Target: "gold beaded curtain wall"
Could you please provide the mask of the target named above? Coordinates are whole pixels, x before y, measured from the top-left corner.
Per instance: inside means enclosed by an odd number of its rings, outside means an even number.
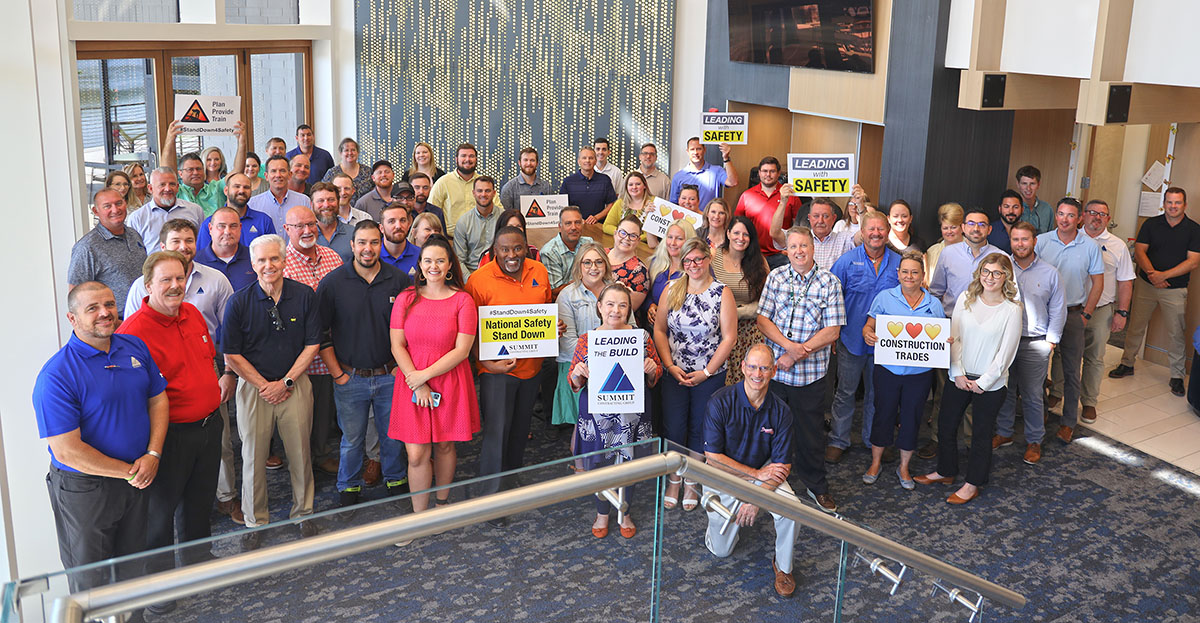
[[[363,164],[385,157],[401,172],[411,165],[413,145],[419,140],[433,145],[438,166],[450,172],[457,144],[471,142],[479,149],[478,170],[504,181],[517,174],[517,153],[531,145],[541,152],[540,176],[556,186],[576,169],[577,149],[600,136],[609,138],[613,153],[609,160],[625,172],[634,168],[639,144],[652,141],[659,145],[660,167],[668,170],[675,0],[356,0],[357,117]]]

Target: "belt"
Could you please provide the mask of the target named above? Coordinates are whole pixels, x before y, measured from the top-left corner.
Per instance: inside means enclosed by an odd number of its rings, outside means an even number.
[[[202,419],[191,422],[177,423],[169,423],[169,427],[204,427],[215,417],[219,414],[219,409],[211,413]]]
[[[1068,311],[1073,313],[1077,312],[1082,311],[1083,307],[1082,303],[1079,305],[1069,306],[1067,309]]]
[[[1020,338],[1021,340],[1038,341],[1045,340],[1046,336],[1044,335],[1030,336],[1023,336]]]
[[[381,367],[371,368],[357,368],[345,365],[341,366],[345,373],[366,378],[377,376],[389,375],[398,367],[396,363],[390,362]]]

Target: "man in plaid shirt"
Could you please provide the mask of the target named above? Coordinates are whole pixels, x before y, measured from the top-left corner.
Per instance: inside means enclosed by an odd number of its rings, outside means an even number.
[[[318,244],[319,225],[313,210],[303,205],[289,209],[286,215],[286,232],[289,242],[286,251],[285,277],[307,285],[315,291],[321,280],[328,274],[343,264],[337,252],[330,248]],[[336,417],[332,378],[328,369],[320,357],[315,357],[307,372],[312,385],[313,409],[311,440],[312,460],[315,467],[329,474],[336,475],[338,471],[338,443],[329,443],[330,429]],[[273,465],[269,459],[268,466]]]
[[[829,493],[823,456],[824,440],[822,405],[832,344],[836,342],[846,319],[841,282],[827,270],[815,264],[812,232],[809,228],[796,226],[786,232],[786,252],[788,264],[772,270],[767,279],[759,302],[757,324],[777,359],[777,371],[770,390],[784,400],[792,411],[797,449],[794,459],[795,472],[807,488],[808,494],[823,511],[834,513],[838,507]]]

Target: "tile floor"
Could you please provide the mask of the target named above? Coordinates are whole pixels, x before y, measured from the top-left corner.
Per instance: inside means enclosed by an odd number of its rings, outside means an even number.
[[[1200,474],[1200,417],[1193,411],[1185,398],[1173,396],[1168,386],[1169,374],[1166,367],[1141,360],[1136,361],[1135,375],[1119,379],[1108,378],[1106,373],[1119,363],[1121,350],[1109,345],[1105,356],[1106,366],[1097,408],[1098,420],[1090,425],[1081,425],[1185,470]]]

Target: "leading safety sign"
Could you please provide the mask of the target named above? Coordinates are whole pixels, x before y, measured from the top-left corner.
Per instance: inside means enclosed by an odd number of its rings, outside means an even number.
[[[788,154],[788,177],[796,194],[814,196],[850,196],[855,182],[856,172],[854,154]]]
[[[748,113],[742,112],[706,112],[702,114],[701,129],[701,142],[707,144],[748,144]]]

